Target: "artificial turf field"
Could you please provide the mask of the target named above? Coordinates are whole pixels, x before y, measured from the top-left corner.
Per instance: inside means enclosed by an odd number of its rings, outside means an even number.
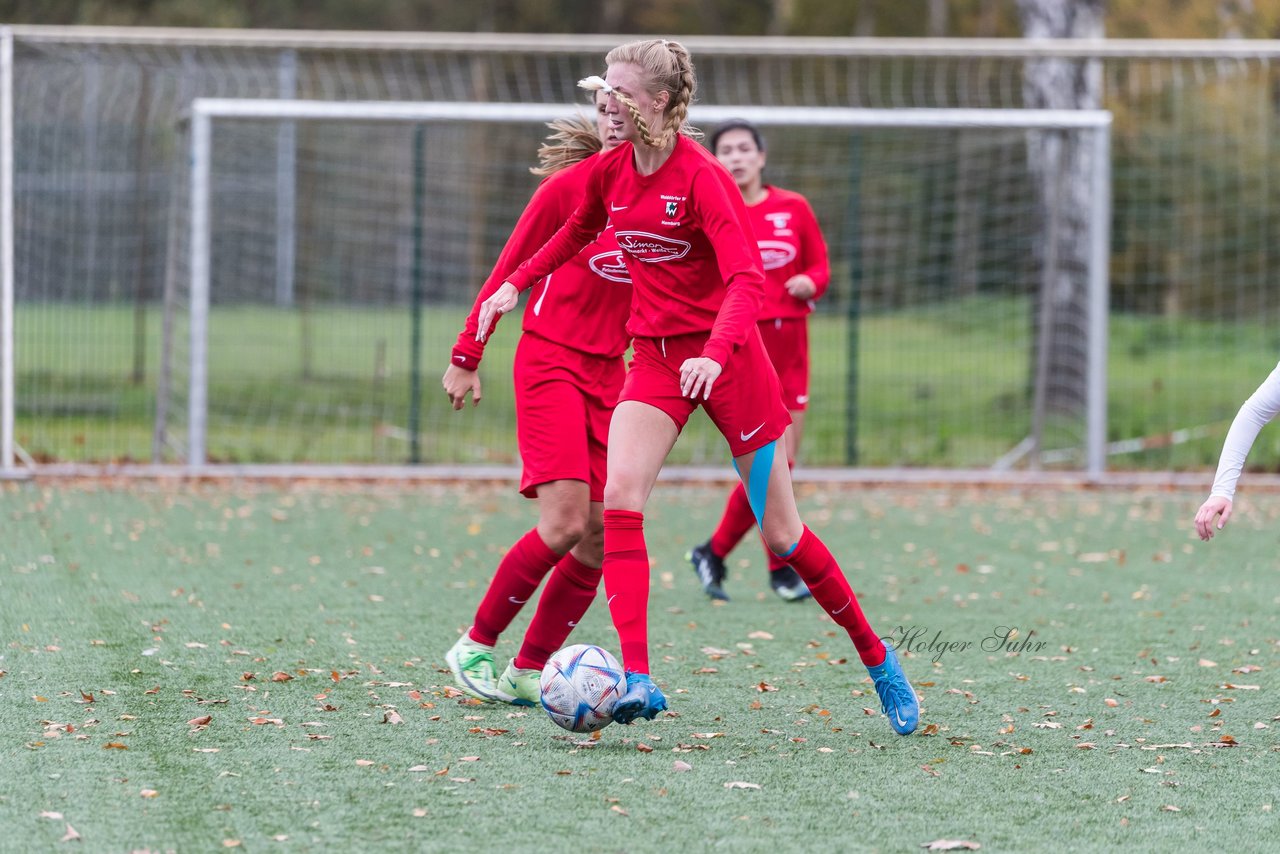
[[[907,851],[942,842],[993,851],[1205,848],[1266,851],[1280,811],[1276,550],[1280,495],[1242,493],[1231,525],[1208,545],[1198,542],[1190,525],[1199,492],[799,486],[802,514],[841,560],[874,627],[913,648],[903,663],[922,698],[922,729],[905,739],[891,731],[848,640],[812,603],[785,604],[768,593],[758,542],[745,542],[731,558],[730,604],[707,602],[682,555],[708,534],[722,507],[722,488],[659,484],[647,513],[653,584],[651,609],[654,673],[672,708],[655,722],[605,728],[596,740],[559,731],[541,711],[469,704],[458,697],[441,657],[469,621],[500,552],[534,522],[534,507],[504,485],[263,485],[53,482],[0,485],[0,851],[453,851],[483,847],[515,851]],[[598,601],[571,640],[618,646]],[[529,610],[501,640],[499,656],[513,655]]]

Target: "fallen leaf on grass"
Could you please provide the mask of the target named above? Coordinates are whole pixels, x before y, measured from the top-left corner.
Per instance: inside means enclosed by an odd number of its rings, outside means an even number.
[[[677,759],[673,764],[673,771],[680,772],[692,771],[692,765],[686,762]]]
[[[1161,807],[1161,811],[1175,812],[1179,812],[1180,808],[1176,806],[1172,805],[1165,805]]]
[[[373,761],[365,759],[355,759],[355,764],[362,767],[371,766],[375,764]]]
[[[969,850],[979,850],[981,847],[980,843],[964,840],[960,840],[938,839],[931,842],[921,844],[921,847],[927,850],[934,851]]]
[[[270,680],[273,682],[285,682],[290,681],[295,677],[283,671],[276,671],[271,675]]]
[[[206,727],[210,724],[212,719],[211,714],[198,717],[186,721],[189,726],[201,728],[202,727]]]
[[[726,734],[722,732],[710,732],[706,733],[692,733],[690,737],[701,739],[710,739],[722,737]]]
[[[624,816],[628,816],[629,814],[625,809],[620,806],[615,804],[609,808],[614,812]]]
[[[120,742],[109,742],[103,745],[104,749],[110,749],[127,750],[128,746]]]
[[[650,753],[654,752],[654,748],[651,746],[643,742],[639,742],[636,746],[636,750],[643,753]]]
[[[49,811],[43,811],[39,813],[39,817],[42,818],[54,820],[63,820],[63,814],[59,812]]]
[[[753,789],[758,790],[762,787],[758,784],[741,781],[724,782],[724,787],[727,789]]]
[[[273,724],[279,726],[283,726],[283,721],[279,718],[273,718],[258,716],[249,718],[250,722],[256,725],[260,725]]]
[[[66,825],[66,832],[60,841],[64,842],[80,840],[81,836],[68,822]]]
[[[396,710],[390,710],[385,712],[382,723],[389,724],[401,724],[405,722],[402,717]]]
[[[414,765],[407,770],[410,772],[427,772],[431,770],[429,766],[423,765]]]
[[[141,797],[145,799],[149,799],[154,798],[158,796],[158,791],[153,789],[142,789],[139,793]]]

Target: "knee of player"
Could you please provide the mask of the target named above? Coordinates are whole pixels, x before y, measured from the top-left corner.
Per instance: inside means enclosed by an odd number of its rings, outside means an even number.
[[[642,490],[637,486],[630,486],[610,481],[606,483],[604,494],[604,509],[609,510],[626,510],[638,512],[643,512],[648,490]]]
[[[762,534],[765,544],[770,551],[779,556],[784,556],[790,553],[798,542],[803,530],[793,530],[791,526],[778,525],[772,526],[767,524],[762,530]]]
[[[555,552],[563,554],[578,545],[589,533],[589,517],[585,507],[582,512],[563,510],[543,516],[539,522],[539,532],[547,546]]]

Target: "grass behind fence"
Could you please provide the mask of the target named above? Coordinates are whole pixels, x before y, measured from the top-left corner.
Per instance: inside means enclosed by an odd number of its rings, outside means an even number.
[[[210,458],[229,461],[406,462],[409,458],[411,378],[408,312],[330,307],[295,313],[261,307],[216,307],[210,322]],[[858,323],[857,463],[864,465],[988,466],[1029,432],[1029,344],[1022,301],[973,299],[967,303],[868,316]],[[137,337],[131,307],[20,306],[17,319],[17,439],[40,460],[150,460],[161,337],[159,313],[148,312],[142,337]],[[1185,468],[1213,465],[1227,424],[1242,401],[1274,366],[1280,343],[1268,326],[1115,316],[1111,322],[1108,437],[1123,440],[1207,425],[1211,433],[1198,441],[1111,458],[1113,468]],[[518,319],[510,318],[491,344],[482,376],[487,397],[479,410],[453,414],[438,386],[462,314],[458,308],[431,307],[424,315],[419,432],[423,462],[510,463],[516,460],[510,369]],[[815,466],[846,463],[849,328],[845,318],[821,315],[812,318],[812,395],[802,461]],[[720,437],[700,417],[694,419],[673,460],[720,463],[724,453]],[[175,435],[185,441],[185,363],[180,360],[172,416]],[[1280,463],[1280,442],[1264,435],[1249,462],[1268,469]],[[1063,423],[1045,444],[1080,445],[1082,424]]]
[[[532,507],[508,489],[377,490],[45,487],[12,484],[0,489],[0,739],[1,851],[61,850],[73,834],[87,850],[450,850],[499,846],[512,850],[669,850],[674,840],[697,851],[912,850],[939,839],[975,841],[986,851],[1213,848],[1256,851],[1272,830],[1280,788],[1271,772],[1277,741],[1274,674],[1280,662],[1273,538],[1280,502],[1243,500],[1229,529],[1208,546],[1195,541],[1188,522],[1200,497],[1172,493],[804,490],[805,517],[841,558],[875,627],[911,648],[904,664],[923,698],[922,731],[906,739],[891,733],[846,637],[811,603],[785,604],[768,593],[757,541],[745,542],[731,559],[730,604],[705,601],[681,554],[708,533],[722,502],[719,490],[660,487],[649,509],[654,667],[674,714],[584,740],[557,729],[540,712],[460,703],[440,656],[469,620],[500,552],[532,523]],[[603,608],[596,603],[573,639],[617,648]],[[527,612],[500,641],[499,656],[513,655]]]

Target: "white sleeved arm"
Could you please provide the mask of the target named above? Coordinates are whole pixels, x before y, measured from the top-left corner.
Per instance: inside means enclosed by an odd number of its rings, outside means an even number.
[[[1280,413],[1280,365],[1278,365],[1241,407],[1233,421],[1226,437],[1210,495],[1233,500],[1237,482],[1248,454],[1256,438],[1263,427]]]

